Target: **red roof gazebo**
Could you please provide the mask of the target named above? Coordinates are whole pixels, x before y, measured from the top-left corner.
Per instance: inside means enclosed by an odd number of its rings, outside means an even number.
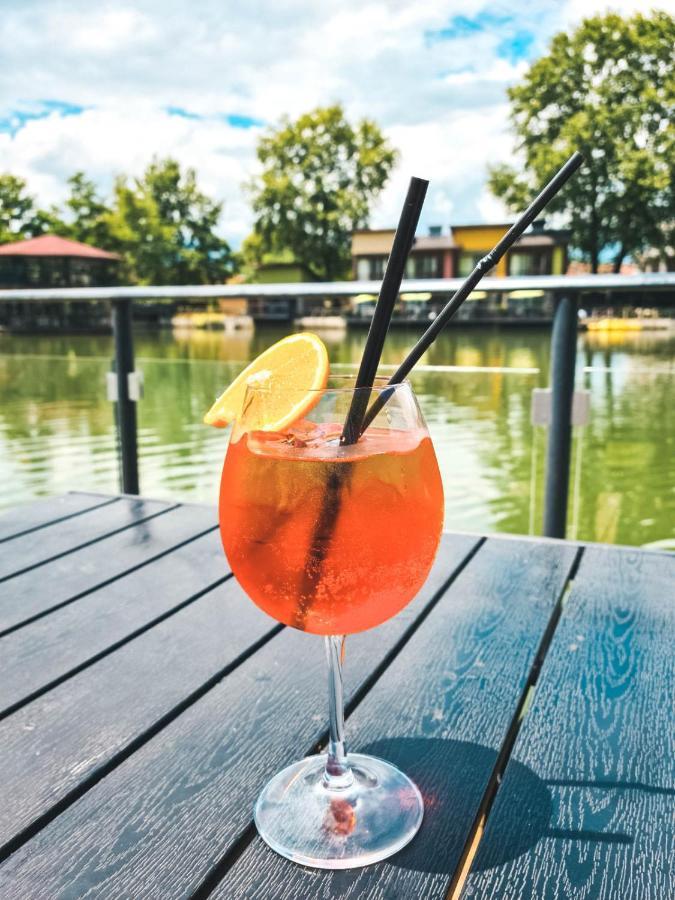
[[[111,260],[119,260],[119,255],[99,249],[93,246],[54,235],[43,235],[38,237],[17,242],[0,245],[0,256],[66,257]]]
[[[45,235],[34,238],[0,245],[0,288],[109,286],[116,283],[118,266],[120,259],[118,255],[93,246],[54,235]]]

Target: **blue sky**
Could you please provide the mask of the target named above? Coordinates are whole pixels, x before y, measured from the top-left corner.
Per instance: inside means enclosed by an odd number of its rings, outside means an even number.
[[[341,101],[352,119],[374,117],[401,153],[400,164],[372,215],[372,226],[393,225],[411,173],[431,179],[422,225],[501,220],[505,212],[485,188],[486,166],[512,157],[512,141],[508,133],[506,90],[545,49],[552,34],[609,5],[595,0],[461,0],[425,0],[342,0],[338,5],[309,0],[250,0],[246,4],[229,0],[123,0],[115,2],[24,0],[4,6],[0,27],[3,61],[0,71],[0,170],[22,175],[43,204],[60,201],[66,177],[82,168],[107,191],[115,174],[140,172],[154,154],[171,155],[196,168],[204,189],[226,202],[221,231],[236,245],[249,232],[252,220],[242,184],[255,172],[255,144],[262,131],[285,114],[295,116],[318,105]],[[640,0],[618,0],[610,6],[627,13],[642,7]],[[661,0],[660,7],[674,8],[675,0]]]

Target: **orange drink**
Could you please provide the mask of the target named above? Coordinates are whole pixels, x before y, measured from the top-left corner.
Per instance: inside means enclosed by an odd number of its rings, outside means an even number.
[[[441,533],[443,504],[441,480],[432,444],[425,430],[389,430],[372,426],[354,446],[339,446],[340,424],[315,427],[312,438],[303,427],[284,434],[261,432],[244,433],[230,443],[222,475],[220,494],[220,527],[224,548],[235,576],[254,602],[275,619],[310,632],[324,635],[354,633],[377,625],[399,612],[420,589],[431,567]],[[322,517],[330,533],[321,534]]]

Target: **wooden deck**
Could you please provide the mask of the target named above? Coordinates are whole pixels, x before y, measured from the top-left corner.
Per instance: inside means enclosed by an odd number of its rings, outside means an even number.
[[[258,838],[252,822],[253,801],[266,780],[284,765],[317,749],[326,739],[326,683],[322,640],[275,624],[248,600],[229,573],[220,546],[214,510],[133,498],[72,494],[7,512],[0,520],[0,891],[3,900],[41,898],[375,898],[655,898],[675,897],[675,717],[673,711],[675,608],[675,555],[561,542],[446,535],[427,585],[403,613],[379,628],[347,639],[348,747],[383,755],[416,779],[427,802],[424,824],[414,842],[387,862],[363,869],[331,873],[301,868],[275,855]]]

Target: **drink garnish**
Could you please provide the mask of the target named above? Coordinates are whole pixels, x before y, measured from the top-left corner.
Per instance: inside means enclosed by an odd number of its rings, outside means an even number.
[[[218,427],[227,427],[242,413],[247,386],[252,385],[263,389],[258,396],[251,398],[251,405],[246,411],[247,429],[251,430],[280,432],[299,420],[317,403],[327,383],[329,372],[328,355],[323,341],[316,334],[304,332],[285,337],[267,349],[248,365],[217,399],[204,418],[204,423]]]

